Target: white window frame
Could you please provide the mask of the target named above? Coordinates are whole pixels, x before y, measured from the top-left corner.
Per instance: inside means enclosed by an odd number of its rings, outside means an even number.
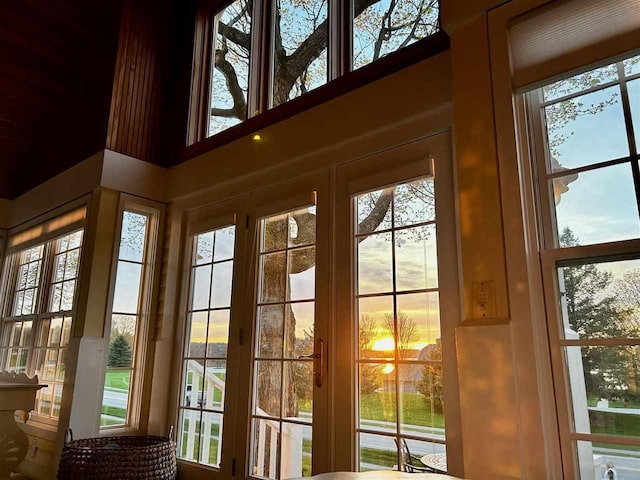
[[[354,67],[353,53],[354,37],[353,0],[327,0],[327,49],[326,82],[317,88],[322,88],[340,78],[362,69],[372,70],[377,78],[395,71],[394,61],[410,63],[421,60],[430,53],[434,53],[434,47],[429,45],[429,39],[444,33],[440,21],[442,9],[441,0],[437,0],[438,15],[437,28],[434,32],[386,54],[358,68]],[[214,19],[231,4],[234,0],[200,0],[196,20],[192,67],[188,135],[188,146],[226,132],[229,127],[209,136],[209,127],[211,106],[210,102],[214,65],[212,53],[215,45],[216,25]],[[316,88],[273,107],[274,39],[276,11],[276,0],[268,2],[258,1],[253,3],[252,22],[250,35],[251,55],[249,60],[246,98],[247,116],[238,124],[305,96]],[[416,60],[405,60],[402,53],[395,55],[406,49],[414,50],[410,56]],[[385,57],[392,57],[390,62],[385,61]],[[379,67],[368,68],[376,63]],[[435,44],[435,51],[440,48]],[[320,98],[316,103],[324,101]]]
[[[430,176],[434,176],[436,201],[438,268],[443,380],[445,403],[445,443],[447,451],[447,469],[450,474],[462,475],[463,471],[460,408],[455,340],[455,329],[461,322],[458,275],[456,225],[450,135],[446,133],[423,139],[337,167],[337,199],[336,228],[340,235],[336,249],[335,281],[336,285],[336,319],[342,319],[334,325],[335,355],[331,362],[335,366],[349,364],[350,368],[335,369],[333,383],[342,387],[334,391],[334,401],[342,407],[334,413],[333,425],[335,437],[351,440],[349,445],[336,449],[334,467],[339,470],[355,471],[359,470],[357,427],[358,422],[355,362],[357,355],[357,325],[355,301],[357,290],[355,283],[355,264],[353,202],[358,194]],[[398,467],[402,464],[401,447],[398,443]]]
[[[46,347],[37,347],[37,340],[44,321],[56,317],[71,319],[70,340],[74,337],[75,322],[78,296],[82,282],[86,235],[85,220],[88,213],[88,199],[81,199],[28,222],[24,225],[8,232],[4,251],[2,281],[0,289],[0,341],[4,345],[8,340],[8,331],[5,327],[9,322],[20,321],[32,321],[25,374],[35,375],[35,354],[38,348],[46,351]],[[73,298],[71,309],[57,312],[49,311],[48,307],[53,281],[53,263],[56,255],[55,248],[60,238],[79,231],[83,233],[80,243]],[[34,313],[29,315],[12,316],[11,311],[18,273],[17,260],[24,250],[41,245],[43,249],[41,269],[37,287],[37,296],[34,300]],[[35,411],[31,413],[29,422],[50,429],[57,428],[59,416],[47,415],[40,415]],[[7,360],[6,355],[8,348],[3,347],[0,351],[0,369],[4,368]],[[56,380],[54,384],[64,384],[69,380],[65,377],[63,383]],[[61,348],[68,349],[69,344]]]
[[[119,254],[124,211],[147,216],[147,220],[140,289],[136,314],[138,318],[135,339],[131,381],[128,399],[126,420],[125,425],[99,426],[99,435],[116,435],[146,430],[148,419],[144,412],[148,410],[148,403],[150,399],[149,387],[151,383],[151,369],[147,367],[153,360],[154,321],[156,317],[160,267],[162,260],[162,244],[165,214],[165,206],[160,203],[126,194],[121,194],[118,209],[118,214],[115,232],[107,312],[104,325],[104,337],[106,343],[102,387],[104,393],[104,383],[107,366],[115,290],[118,271]],[[99,416],[97,425],[101,425]],[[100,411],[102,411],[102,396]]]
[[[238,388],[242,358],[240,353],[244,332],[241,321],[246,306],[239,299],[244,297],[245,261],[244,251],[246,243],[246,197],[240,197],[188,212],[186,216],[184,235],[180,242],[181,249],[178,261],[180,268],[180,297],[178,305],[177,325],[174,348],[176,360],[173,364],[169,412],[170,424],[174,426],[176,433],[180,432],[180,409],[183,384],[183,365],[188,332],[190,327],[187,314],[190,304],[191,274],[194,239],[196,235],[228,226],[235,226],[234,266],[233,272],[227,359],[227,379],[225,387],[225,396],[221,459],[219,468],[181,458],[177,459],[180,474],[186,477],[223,479],[232,477],[232,472],[242,468],[241,460],[236,461],[234,456],[238,435],[236,427],[239,421]]]
[[[621,99],[626,131],[630,152],[628,157],[591,164],[562,172],[548,173],[549,158],[543,115],[542,87],[524,94],[516,99],[521,127],[520,136],[528,143],[531,166],[531,173],[524,176],[524,191],[530,195],[533,209],[528,218],[529,222],[538,226],[537,238],[541,271],[542,288],[545,306],[557,415],[558,419],[562,468],[565,478],[575,478],[591,472],[592,463],[579,465],[580,452],[576,442],[581,441],[640,446],[640,437],[575,433],[570,379],[568,373],[568,362],[563,349],[569,346],[599,346],[640,345],[640,338],[569,339],[564,337],[563,313],[559,296],[560,288],[558,274],[558,267],[640,258],[640,239],[613,241],[570,247],[559,247],[553,195],[550,179],[574,172],[579,173],[599,167],[629,163],[632,169],[637,200],[640,209],[640,174],[638,164],[640,160],[634,135],[626,82],[640,78],[639,74],[619,78],[624,69],[621,62],[623,57],[618,56],[608,61],[604,61],[586,71],[617,62],[619,79],[566,96],[572,98],[613,85],[620,85],[622,93]],[[564,78],[569,78],[576,73],[568,73]],[[581,465],[586,471],[580,471]]]

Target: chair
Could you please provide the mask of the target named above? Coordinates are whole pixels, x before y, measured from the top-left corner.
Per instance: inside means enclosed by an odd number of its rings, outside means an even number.
[[[440,473],[435,470],[426,466],[420,461],[418,456],[412,455],[404,438],[399,441],[401,441],[401,445],[400,449],[401,453],[401,471],[409,473]],[[397,447],[398,444],[398,440],[394,439]]]

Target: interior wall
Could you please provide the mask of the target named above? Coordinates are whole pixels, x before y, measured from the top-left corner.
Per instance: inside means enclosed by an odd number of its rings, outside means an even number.
[[[250,135],[213,150],[172,168],[168,196],[173,200],[253,175],[262,177],[275,169],[299,162],[301,171],[310,171],[330,163],[347,160],[420,137],[437,126],[433,119],[443,115],[442,110],[451,106],[451,70],[449,52],[444,52],[327,102],[257,132],[261,138],[258,142]],[[449,122],[438,119],[439,128],[450,128]],[[434,127],[428,129],[429,116]]]

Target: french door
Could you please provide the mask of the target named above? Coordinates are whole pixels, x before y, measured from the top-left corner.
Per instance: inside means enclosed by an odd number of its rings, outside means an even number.
[[[328,289],[328,177],[327,173],[309,175],[290,183],[252,193],[249,235],[250,241],[247,255],[251,262],[244,315],[246,331],[251,333],[243,344],[245,383],[240,398],[249,400],[241,408],[248,414],[238,420],[238,427],[247,429],[238,450],[246,449],[246,475],[250,477],[278,479],[296,478],[326,471],[327,370],[326,365],[327,347]]]
[[[409,472],[434,471],[462,474],[460,426],[454,330],[460,321],[452,176],[449,134],[441,134],[339,167],[337,172],[336,253],[336,320],[334,325],[336,342],[336,381],[335,401],[344,407],[336,409],[334,421],[336,444],[343,443],[345,448],[336,447],[335,469],[360,471],[394,469]]]
[[[286,480],[330,471],[404,468],[401,448],[406,444],[413,454],[448,454],[448,472],[461,473],[460,450],[454,330],[459,318],[449,134],[443,134],[378,155],[301,176],[195,213],[189,222],[187,276],[190,283],[184,293],[186,327],[178,412],[178,452],[183,470],[194,477],[247,478]]]

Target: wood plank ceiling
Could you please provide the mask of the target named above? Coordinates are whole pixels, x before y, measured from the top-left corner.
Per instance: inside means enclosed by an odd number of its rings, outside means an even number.
[[[120,2],[112,0],[0,0],[0,198],[13,198],[105,147],[120,17]]]

